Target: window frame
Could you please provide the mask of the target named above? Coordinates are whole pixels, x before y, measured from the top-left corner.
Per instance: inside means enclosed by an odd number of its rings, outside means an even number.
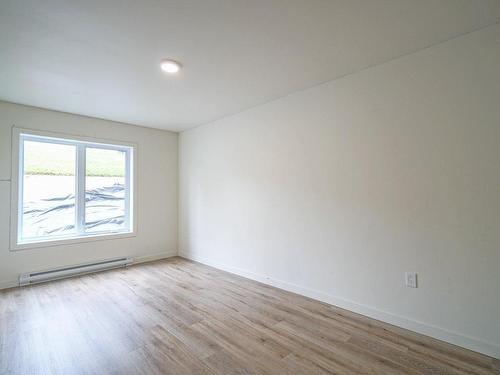
[[[80,243],[131,237],[137,236],[137,144],[115,140],[88,137],[22,128],[13,126],[12,131],[12,165],[11,188],[11,218],[10,251]],[[24,176],[24,152],[23,148],[25,140],[48,143],[74,145],[76,150],[75,171],[75,201],[75,226],[81,230],[73,236],[55,237],[43,239],[43,237],[21,241],[20,235],[22,231],[23,184]],[[113,232],[109,231],[85,233],[84,229],[85,211],[85,162],[85,147],[104,149],[112,149],[125,151],[126,162],[125,180],[128,187],[125,191],[125,210],[130,212],[124,216],[128,225],[128,229]],[[77,224],[78,219],[82,220]]]

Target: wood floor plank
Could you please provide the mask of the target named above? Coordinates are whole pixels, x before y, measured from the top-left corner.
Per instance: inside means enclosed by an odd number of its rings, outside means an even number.
[[[479,375],[500,374],[500,361],[492,358],[396,327],[323,303],[177,257],[171,259],[21,288],[0,291],[0,374],[223,374],[353,374],[428,374]]]

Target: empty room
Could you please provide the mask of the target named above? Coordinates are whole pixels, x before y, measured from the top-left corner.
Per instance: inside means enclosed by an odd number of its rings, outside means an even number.
[[[500,374],[500,0],[0,0],[0,375],[148,374],[330,374],[351,375]]]

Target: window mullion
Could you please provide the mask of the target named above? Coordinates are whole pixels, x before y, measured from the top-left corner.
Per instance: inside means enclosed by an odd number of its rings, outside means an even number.
[[[85,167],[86,163],[85,146],[84,144],[77,144],[77,160],[76,183],[76,229],[78,234],[81,235],[85,233]]]

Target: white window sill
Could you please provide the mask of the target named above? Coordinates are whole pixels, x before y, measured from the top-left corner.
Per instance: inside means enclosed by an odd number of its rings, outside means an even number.
[[[11,243],[10,250],[13,251],[26,250],[31,249],[58,246],[73,244],[84,243],[99,241],[135,237],[137,232],[133,232],[123,232],[111,233],[95,234],[77,237],[67,237],[56,239],[41,240],[37,240],[30,242],[29,241],[18,243]]]

